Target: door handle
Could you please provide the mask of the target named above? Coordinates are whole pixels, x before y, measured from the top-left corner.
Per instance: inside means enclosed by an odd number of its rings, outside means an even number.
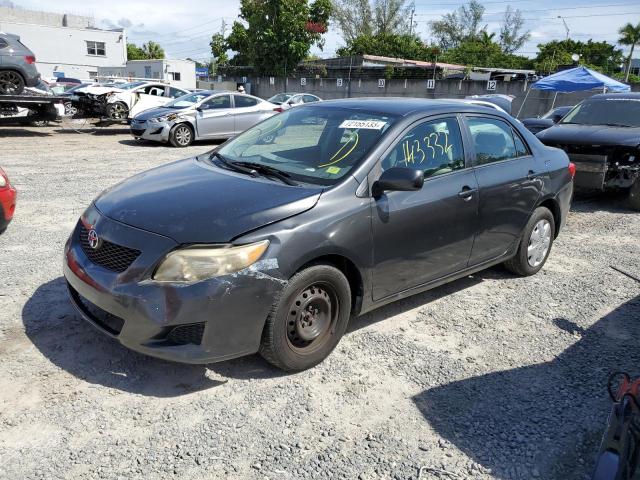
[[[468,201],[472,199],[475,192],[477,192],[477,189],[472,189],[468,186],[464,186],[460,192],[457,195],[465,201]]]

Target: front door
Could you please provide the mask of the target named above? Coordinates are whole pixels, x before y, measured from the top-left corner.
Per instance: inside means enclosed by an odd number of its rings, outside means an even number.
[[[466,120],[475,151],[474,167],[479,184],[479,230],[475,240],[470,262],[471,266],[500,257],[512,248],[519,237],[541,193],[543,181],[547,171],[543,161],[534,157],[521,136],[517,133],[516,129],[505,120],[488,116],[467,116]]]
[[[234,124],[233,109],[231,103],[231,95],[218,95],[202,103],[196,115],[196,125],[198,138],[219,138],[230,137],[234,135]]]
[[[372,223],[374,254],[373,299],[377,300],[467,268],[476,229],[478,201],[476,177],[465,156],[459,123],[456,117],[450,116],[423,121],[409,129],[384,157],[381,163],[381,171],[393,167],[404,167],[424,170],[425,182],[422,190],[407,192],[387,192],[373,202]]]

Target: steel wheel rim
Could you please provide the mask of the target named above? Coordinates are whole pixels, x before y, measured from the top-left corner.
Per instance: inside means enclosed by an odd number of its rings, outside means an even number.
[[[7,94],[11,94],[17,90],[20,83],[20,79],[18,75],[11,71],[6,71],[4,72],[0,72],[0,86]]]
[[[332,286],[326,283],[315,283],[301,291],[292,302],[289,308],[287,322],[287,342],[291,349],[298,353],[307,354],[317,350],[323,346],[335,328],[339,312],[337,296]]]
[[[545,219],[542,219],[537,222],[532,230],[528,244],[527,253],[527,258],[528,264],[532,267],[538,267],[545,260],[551,244],[551,225],[549,221]]]
[[[65,111],[65,115],[69,116],[73,116],[77,114],[78,112],[77,108],[70,102],[65,102],[64,105]]]
[[[175,135],[176,141],[181,145],[188,145],[190,141],[191,137],[191,132],[189,128],[187,127],[178,127],[176,130]]]

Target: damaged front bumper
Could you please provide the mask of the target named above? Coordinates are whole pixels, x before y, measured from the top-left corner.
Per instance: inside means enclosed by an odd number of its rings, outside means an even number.
[[[274,300],[287,282],[276,277],[277,260],[266,259],[238,273],[217,277],[192,284],[162,283],[151,280],[151,275],[158,261],[178,246],[173,240],[114,221],[100,214],[94,207],[83,216],[65,246],[63,268],[72,302],[83,318],[130,349],[162,359],[190,363],[211,363],[258,352],[263,326]],[[97,233],[103,247],[105,243],[141,252],[124,271],[118,272],[105,267],[105,259],[93,255],[81,238],[83,228],[93,228]]]
[[[135,118],[131,120],[130,127],[130,131],[133,137],[138,138],[165,143],[169,142],[169,135],[171,128],[175,125],[174,121],[155,122],[136,120]]]
[[[576,165],[576,175],[574,181],[576,187],[582,189],[588,189],[603,190],[613,188],[630,188],[640,176],[640,150],[632,147],[601,148],[593,147],[589,149],[584,147],[575,147],[567,149],[570,160]]]

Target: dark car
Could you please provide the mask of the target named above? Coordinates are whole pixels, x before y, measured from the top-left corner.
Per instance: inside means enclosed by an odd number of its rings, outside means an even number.
[[[479,107],[446,101],[395,98],[338,100],[297,107],[271,117],[208,153],[146,171],[103,192],[81,216],[64,249],[64,271],[73,303],[87,320],[132,349],[160,358],[193,363],[208,363],[259,352],[270,362],[290,372],[308,368],[322,361],[340,341],[350,317],[500,263],[520,275],[533,275],[541,269],[568,214],[572,192],[572,168],[564,151],[546,147],[509,115]]]
[[[630,205],[636,210],[640,210],[640,93],[596,94],[577,105],[556,125],[537,134],[538,138],[547,145],[561,148],[567,152],[571,160],[576,166],[575,188],[600,191],[617,189],[628,191]]]
[[[535,134],[552,126],[559,122],[574,106],[560,106],[552,109],[540,117],[523,119],[522,122],[528,130]]]
[[[38,84],[40,77],[35,64],[36,60],[35,55],[24,45],[20,41],[20,37],[16,35],[0,32],[0,94],[8,94],[17,95],[21,94],[25,86],[33,87]]]

